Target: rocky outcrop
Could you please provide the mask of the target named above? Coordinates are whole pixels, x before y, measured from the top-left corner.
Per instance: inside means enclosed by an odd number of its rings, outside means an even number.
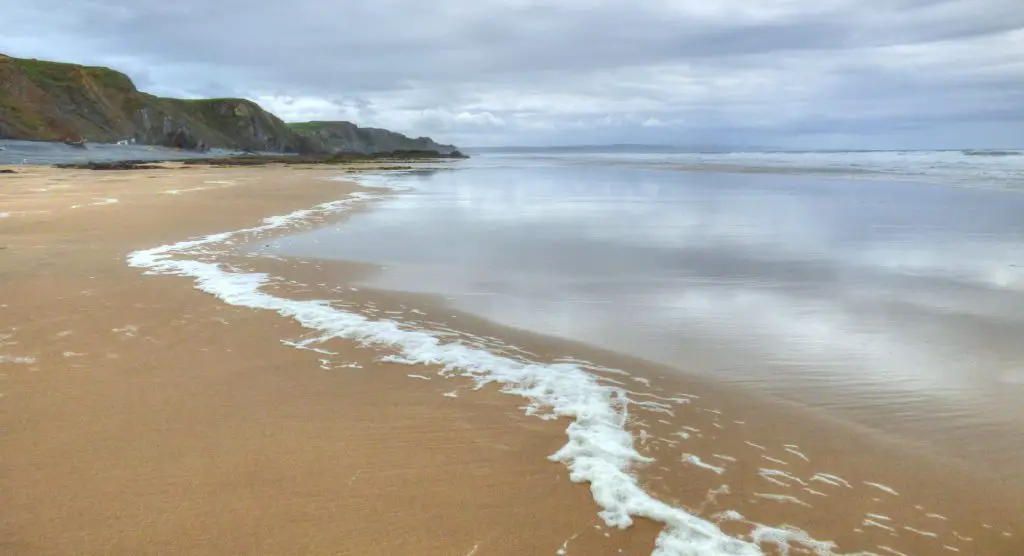
[[[313,148],[335,153],[340,152],[350,152],[368,154],[399,151],[436,151],[442,154],[451,154],[457,150],[455,146],[439,144],[427,137],[411,138],[399,133],[384,129],[361,127],[346,121],[329,122],[323,121],[288,124],[291,129],[308,139]]]
[[[251,151],[274,152],[303,152],[308,150],[302,138],[292,132],[282,120],[264,110],[252,101],[241,99],[216,99],[190,100],[168,99],[144,95],[146,102],[132,115],[133,131],[131,138],[140,143],[161,145],[178,148],[203,150],[213,147],[231,148]]]
[[[436,144],[428,138],[413,139],[382,129],[360,128],[348,122],[316,122],[290,126],[252,101],[241,99],[202,99],[194,100],[163,98],[140,92],[126,75],[110,69],[11,57],[0,54],[0,138],[68,142],[86,141],[111,143],[123,141],[188,149],[224,148],[258,152],[301,153],[307,154],[348,152],[365,154],[396,151],[435,150],[443,154],[450,154],[456,147]]]

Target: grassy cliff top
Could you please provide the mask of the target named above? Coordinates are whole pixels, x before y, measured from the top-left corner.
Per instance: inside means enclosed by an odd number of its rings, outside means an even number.
[[[102,86],[126,92],[135,92],[136,88],[128,76],[110,68],[94,66],[85,66],[74,64],[31,59],[13,58],[0,54],[0,65],[9,64],[37,83],[43,83],[55,86],[72,86],[81,83],[84,78],[90,78]]]
[[[299,132],[306,131],[315,131],[329,127],[343,125],[356,125],[349,122],[343,121],[311,121],[307,122],[290,122],[286,125],[293,130]]]

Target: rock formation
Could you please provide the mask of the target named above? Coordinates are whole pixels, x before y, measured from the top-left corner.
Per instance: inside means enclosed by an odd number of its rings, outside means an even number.
[[[107,143],[126,142],[200,150],[220,148],[259,152],[300,153],[326,153],[345,152],[368,153],[404,150],[436,150],[444,155],[454,151],[456,147],[436,144],[428,138],[411,139],[403,135],[382,129],[360,128],[348,122],[314,122],[290,126],[252,101],[241,99],[181,99],[163,98],[140,92],[126,75],[110,69],[11,57],[0,54],[0,138],[77,143],[82,140]]]

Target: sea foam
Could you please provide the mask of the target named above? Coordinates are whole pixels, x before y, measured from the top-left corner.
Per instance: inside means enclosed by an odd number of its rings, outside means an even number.
[[[393,351],[388,360],[413,365],[434,365],[442,367],[441,375],[467,377],[479,385],[499,384],[503,392],[527,399],[527,413],[568,418],[567,443],[548,458],[567,466],[572,482],[589,483],[594,500],[603,509],[598,513],[608,526],[622,528],[631,526],[635,517],[643,517],[665,524],[651,555],[677,556],[762,555],[759,545],[724,534],[717,525],[657,499],[645,492],[632,472],[634,466],[654,461],[635,450],[633,436],[626,427],[631,402],[625,390],[603,382],[575,361],[547,364],[517,360],[450,340],[446,342],[426,331],[405,329],[395,320],[371,320],[359,314],[340,310],[325,300],[293,300],[272,295],[260,289],[272,281],[267,274],[241,272],[210,260],[221,248],[296,225],[309,218],[337,214],[377,196],[354,192],[348,198],[264,220],[260,226],[190,240],[131,253],[128,257],[129,266],[146,269],[147,274],[186,276],[195,280],[195,287],[232,305],[273,311],[319,333],[316,342],[342,338]],[[755,541],[783,545],[795,540],[821,556],[832,555],[833,543],[813,540],[801,531],[757,525],[752,537]]]

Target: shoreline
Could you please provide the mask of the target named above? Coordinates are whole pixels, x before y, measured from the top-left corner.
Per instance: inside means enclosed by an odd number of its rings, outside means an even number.
[[[981,471],[957,461],[947,461],[896,438],[880,437],[878,432],[801,405],[695,375],[680,375],[677,369],[582,343],[498,324],[454,308],[438,295],[373,289],[364,283],[376,270],[372,264],[307,258],[245,258],[255,271],[288,278],[288,284],[273,288],[276,295],[297,299],[346,299],[338,305],[345,310],[396,319],[486,349],[543,363],[576,362],[620,382],[633,400],[630,428],[642,456],[656,458],[656,464],[635,467],[645,488],[738,536],[757,535],[759,526],[804,529],[810,538],[838,542],[838,553],[819,545],[822,554],[850,554],[883,546],[918,555],[944,549],[931,534],[971,543],[960,548],[968,552],[986,547],[996,554],[1010,553],[1021,532],[1011,518],[1024,504],[1019,487],[1007,491]],[[870,515],[884,515],[892,520],[885,528],[866,524]],[[426,379],[434,374],[414,368],[411,379]],[[722,519],[731,511],[743,515],[745,520]],[[889,526],[904,534],[897,541]],[[681,406],[669,400],[687,398]],[[617,374],[619,369],[628,370],[626,378]],[[447,394],[459,394],[462,386]]]
[[[3,339],[0,396],[0,492],[6,501],[0,517],[3,553],[348,553],[353,554],[552,553],[574,535],[573,546],[592,553],[603,547],[650,551],[657,528],[643,523],[611,539],[603,535],[587,488],[565,481],[564,470],[544,459],[562,443],[562,430],[523,416],[508,397],[486,392],[455,405],[408,379],[405,366],[374,363],[375,356],[349,343],[341,353],[363,368],[330,373],[319,367],[317,354],[281,345],[281,339],[302,336],[302,330],[272,314],[227,306],[181,279],[146,276],[124,263],[129,252],[260,223],[261,219],[337,199],[354,185],[322,180],[342,172],[270,168],[238,170],[205,168],[186,173],[170,170],[107,175],[37,168],[1,182],[0,210],[14,215],[0,222]]]
[[[571,539],[570,550],[583,550],[583,553],[615,553],[620,548],[649,553],[660,528],[641,519],[629,530],[612,532],[608,537],[602,529],[606,525],[597,519],[597,509],[585,487],[566,481],[566,469],[546,460],[565,443],[564,420],[544,421],[527,416],[518,407],[516,397],[502,395],[490,386],[472,396],[461,396],[455,404],[441,392],[423,392],[426,382],[409,376],[423,367],[414,368],[393,363],[380,363],[377,356],[355,346],[350,341],[332,340],[329,350],[343,354],[344,364],[354,363],[360,366],[344,368],[343,375],[324,372],[321,354],[280,345],[282,339],[305,337],[302,329],[268,312],[234,309],[194,290],[188,282],[181,279],[143,276],[140,270],[124,268],[124,257],[115,262],[104,253],[147,249],[142,237],[135,237],[131,242],[118,237],[125,233],[115,222],[97,222],[87,216],[79,216],[82,209],[124,212],[136,193],[140,199],[135,199],[151,211],[147,214],[152,218],[156,209],[166,209],[168,199],[187,200],[189,195],[217,195],[223,201],[240,201],[239,192],[263,191],[268,194],[259,205],[243,210],[234,207],[230,216],[211,206],[211,198],[186,202],[189,205],[178,212],[177,217],[194,220],[189,222],[188,231],[182,229],[181,222],[146,222],[143,216],[136,216],[135,228],[147,229],[150,249],[153,245],[169,245],[198,234],[250,226],[260,219],[295,210],[302,210],[319,202],[333,201],[343,189],[343,183],[311,183],[314,175],[317,179],[336,175],[338,171],[291,170],[278,168],[260,168],[247,171],[202,169],[203,176],[189,176],[190,173],[175,173],[173,171],[137,171],[107,181],[102,175],[91,180],[97,191],[71,198],[79,208],[65,211],[80,210],[72,216],[79,226],[58,227],[54,234],[34,236],[35,231],[21,225],[33,220],[45,226],[55,220],[33,212],[56,201],[51,198],[10,208],[0,203],[0,210],[15,215],[16,220],[0,221],[0,225],[16,223],[13,229],[25,235],[15,249],[16,257],[24,265],[3,278],[5,285],[14,284],[23,294],[11,296],[12,300],[31,299],[38,286],[63,292],[68,303],[86,303],[90,309],[85,318],[90,331],[106,333],[106,328],[97,330],[90,318],[105,316],[107,318],[118,308],[147,315],[159,307],[166,320],[158,325],[160,319],[144,327],[141,323],[122,324],[109,328],[116,337],[97,340],[100,345],[120,346],[122,341],[146,340],[149,345],[129,354],[113,352],[117,357],[109,357],[110,353],[102,361],[115,367],[115,372],[98,373],[110,375],[98,378],[104,384],[96,385],[86,378],[83,385],[82,369],[74,367],[83,355],[69,355],[75,351],[60,352],[70,371],[78,373],[71,378],[44,378],[47,396],[52,396],[52,391],[64,392],[56,397],[61,401],[71,400],[73,408],[60,411],[71,413],[78,410],[77,417],[110,417],[110,412],[124,411],[115,422],[121,422],[130,416],[145,419],[154,406],[177,416],[189,417],[189,428],[176,429],[177,436],[168,438],[159,420],[146,430],[165,441],[176,439],[187,466],[181,460],[169,465],[168,474],[173,475],[179,483],[196,480],[195,471],[211,465],[201,458],[204,455],[219,454],[225,450],[208,444],[196,452],[196,440],[186,435],[206,437],[203,427],[212,421],[201,418],[213,415],[228,420],[233,416],[222,412],[225,407],[246,407],[249,416],[262,414],[263,418],[255,421],[273,429],[283,423],[290,426],[293,437],[273,436],[281,444],[265,441],[236,448],[234,465],[222,472],[235,472],[256,454],[263,458],[258,461],[272,469],[282,465],[275,458],[286,459],[293,467],[283,473],[292,480],[306,481],[305,489],[318,480],[326,481],[328,490],[345,500],[358,500],[361,494],[348,492],[352,484],[374,483],[371,473],[358,471],[350,477],[325,476],[312,479],[297,469],[316,470],[326,475],[333,473],[332,463],[343,462],[352,449],[367,462],[375,461],[376,469],[391,469],[390,475],[376,480],[376,487],[386,488],[392,503],[377,507],[377,511],[394,512],[396,506],[407,504],[409,500],[429,500],[444,506],[445,500],[459,507],[444,507],[454,522],[445,524],[445,533],[452,533],[448,528],[462,529],[481,520],[473,512],[484,511],[489,516],[483,521],[496,530],[503,530],[503,543],[492,549],[478,542],[459,549],[455,545],[438,546],[437,523],[425,523],[410,540],[393,532],[387,537],[393,544],[381,544],[371,536],[360,537],[366,543],[349,549],[351,553],[392,553],[398,546],[418,553],[467,553],[479,547],[481,553],[553,552]],[[230,505],[235,511],[222,516],[203,514],[221,527],[232,525],[246,531],[248,527],[230,520],[238,517],[238,507],[242,507],[269,520],[269,513],[284,522],[272,527],[278,534],[269,536],[277,543],[281,538],[299,542],[294,533],[301,529],[307,533],[323,532],[311,524],[320,523],[320,527],[338,527],[337,521],[342,519],[337,507],[328,500],[303,498],[303,503],[268,508],[255,506],[257,499],[242,503],[241,506],[235,506],[244,495],[217,491],[230,475],[214,476],[216,480],[204,481],[209,489],[197,498],[189,491],[185,499],[199,505],[204,501]],[[30,473],[31,464],[40,454],[63,448],[38,439],[50,437],[25,433],[34,426],[36,432],[49,430],[51,434],[60,430],[48,429],[44,421],[27,424],[16,416],[38,413],[39,408],[54,408],[30,396],[29,405],[16,412],[9,407],[27,401],[14,395],[39,394],[37,381],[49,360],[40,355],[15,354],[18,357],[37,357],[39,369],[23,376],[4,369],[17,385],[14,392],[0,399],[0,407],[4,407],[0,422],[18,424],[14,441],[5,438],[5,442],[12,442],[1,453],[17,453],[3,464],[22,474]],[[233,346],[215,356],[214,361],[225,368],[215,370],[211,367],[202,369],[214,376],[188,371],[189,384],[173,384],[179,389],[156,393],[160,404],[135,403],[130,409],[83,404],[76,397],[75,387],[95,388],[87,398],[93,403],[109,398],[113,389],[119,399],[128,400],[143,393],[144,398],[155,395],[145,388],[167,384],[167,373],[184,370],[173,358],[180,350],[205,359],[192,348],[192,342],[207,348]],[[54,337],[74,337],[74,332],[68,336],[56,336],[68,330],[56,330],[51,324],[77,319],[75,316],[68,316],[71,307],[59,309],[38,305],[31,308],[18,308],[19,314],[32,316],[26,319],[39,325],[15,330],[9,339],[19,343],[1,349],[9,351],[24,344],[46,352],[46,341],[52,342]],[[333,420],[346,417],[345,410],[358,417],[359,429],[371,429],[385,438],[403,437],[405,452],[380,446],[366,430],[346,430],[346,423],[335,423]],[[103,482],[99,493],[94,488],[96,485],[65,485],[81,499],[96,502],[98,494],[111,495],[125,481]],[[294,485],[270,483],[265,475],[248,482],[249,488],[259,490],[264,498],[278,499]],[[683,487],[683,493],[669,491],[666,496],[704,496],[719,486],[714,483],[717,477],[706,476],[693,483],[709,480],[708,485],[676,484],[675,488]],[[185,520],[166,526],[164,541],[171,550],[183,528],[192,527],[206,535],[211,531],[201,523]],[[12,534],[6,537],[24,541],[24,533],[18,529],[30,526],[13,515],[0,514],[0,527]],[[434,456],[446,461],[444,466],[431,466],[426,470],[409,468],[409,452],[426,453],[431,460]],[[102,460],[126,477],[139,470],[132,466],[109,461],[108,454],[94,454],[86,444],[85,451],[94,462]],[[374,533],[388,535],[379,528],[392,526],[390,515],[385,523],[367,514],[362,522],[350,526],[358,526],[355,530],[373,529]],[[49,514],[32,495],[11,497],[21,502],[20,509],[36,509],[35,516],[41,517]],[[84,174],[41,171],[50,185],[62,185],[71,176],[84,181]],[[51,476],[83,471],[79,461],[64,464],[69,469],[54,463],[43,471]],[[91,441],[120,432],[99,424],[76,445],[82,449],[81,441]],[[235,389],[255,377],[264,386],[255,399]],[[695,470],[684,460],[684,467],[667,467],[665,473],[677,473],[683,483],[690,483]],[[136,191],[146,180],[158,180],[159,188],[150,195],[157,198],[141,202],[144,194]],[[294,413],[286,416],[271,417],[265,401],[274,400]],[[76,280],[101,280],[108,288],[91,288],[79,291],[75,300]],[[1011,548],[1012,537],[1001,537],[1003,526],[997,525],[990,547],[1005,546]],[[247,430],[254,421],[242,420],[228,430],[246,437],[260,431]],[[236,545],[221,545],[220,550],[236,551],[247,542],[255,542],[241,534],[231,536]],[[716,394],[716,407],[743,405],[748,400],[729,400],[730,395]],[[338,438],[352,443],[347,446],[348,450],[328,449],[327,438]],[[234,318],[247,323],[240,333],[235,333],[233,324],[226,329],[216,318],[232,322]],[[17,484],[12,482],[14,473],[6,473],[3,490],[18,493]],[[295,401],[317,400],[316,412],[308,415],[308,409],[295,405]],[[406,490],[387,489],[390,480],[413,481]],[[152,496],[151,504],[158,506],[174,502],[165,491],[162,496]],[[337,547],[328,545],[304,545],[314,552],[337,552]],[[453,481],[449,466],[467,466],[468,475],[461,474]],[[190,416],[197,398],[179,397],[184,391],[195,397],[198,394],[203,409]],[[50,274],[37,283],[23,283],[38,274],[38,269],[49,270]],[[105,181],[131,186],[129,190],[111,192]],[[95,253],[77,253],[72,238],[92,247],[87,250]],[[118,504],[109,501],[116,514],[132,504],[120,498]],[[338,387],[358,385],[363,400]],[[240,361],[234,350],[255,352],[256,357]],[[666,437],[669,431],[659,431],[657,422],[649,423],[655,437]],[[145,380],[133,373],[132,368],[140,364],[147,369]],[[59,246],[57,254],[38,254],[48,249],[46,240]],[[397,519],[403,526],[410,525],[416,513],[408,514]],[[445,454],[431,451],[432,439],[445,446]],[[144,443],[148,436],[137,434],[121,439]],[[115,532],[99,525],[104,534],[99,535],[109,542]],[[301,368],[317,369],[314,378],[296,372]],[[148,532],[132,530],[134,542],[144,542],[142,533]],[[292,188],[267,184],[266,181],[285,180]],[[203,313],[208,320],[194,323],[193,312]],[[380,406],[400,410],[387,412],[387,419],[381,419]],[[437,487],[442,484],[456,493],[439,494]],[[48,492],[45,484],[36,484],[36,495]],[[475,491],[492,493],[483,501],[474,496]],[[51,322],[38,322],[40,313],[52,315]],[[322,510],[327,502],[332,511],[313,515],[316,507]],[[369,298],[384,306],[385,299],[376,293]],[[220,442],[231,439],[221,429],[216,437]],[[252,342],[250,336],[269,337],[267,342]],[[822,456],[827,461],[843,451],[831,447],[832,456]],[[255,187],[237,183],[247,179],[258,182]],[[937,476],[925,474],[918,482],[929,482]],[[272,552],[284,551],[285,545],[273,544]],[[362,491],[361,496],[377,496],[376,490]],[[149,482],[141,481],[149,486],[160,474],[149,474]],[[246,364],[259,363],[251,376]],[[790,517],[790,510],[767,509]],[[314,387],[295,398],[296,389]],[[337,408],[347,404],[359,406],[360,410]],[[319,449],[334,454],[334,460],[317,452]],[[682,403],[676,410],[688,409],[694,403]],[[297,191],[294,186],[309,187],[315,191]],[[192,551],[204,551],[202,545],[192,545]],[[118,445],[133,456],[131,446]],[[207,171],[217,179],[203,180]],[[236,180],[232,185],[210,183]],[[157,461],[151,457],[144,460],[151,466]],[[84,525],[78,531],[80,535],[90,530]],[[190,179],[204,183],[180,184]],[[843,443],[834,437],[826,443]],[[206,391],[213,381],[215,392]],[[358,508],[367,509],[361,503],[352,502]],[[3,304],[14,306],[5,296]],[[334,434],[323,436],[323,428]],[[0,226],[0,235],[9,231]],[[474,323],[474,329],[480,329],[481,323]],[[558,345],[557,340],[548,339],[551,344]],[[174,183],[174,188],[159,180]],[[195,221],[197,212],[204,216]],[[274,284],[286,289],[288,284]],[[151,351],[164,355],[157,358]],[[290,448],[289,451],[281,451],[282,446]],[[234,223],[241,223],[236,228],[231,228]],[[94,291],[86,297],[84,291]],[[297,516],[304,516],[297,524]],[[781,415],[776,409],[772,415]],[[707,411],[705,417],[715,414]],[[983,537],[976,535],[980,543]],[[705,428],[711,427],[714,419]]]

